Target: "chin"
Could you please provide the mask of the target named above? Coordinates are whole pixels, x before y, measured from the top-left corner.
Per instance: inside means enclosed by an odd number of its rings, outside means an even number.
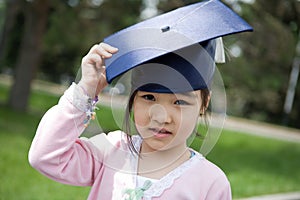
[[[157,141],[156,139],[156,141],[149,138],[150,139],[145,139],[144,143],[146,150],[147,148],[147,152],[163,151],[168,149],[170,148],[170,144],[168,141],[167,143],[162,141]],[[153,141],[150,141],[151,140]]]

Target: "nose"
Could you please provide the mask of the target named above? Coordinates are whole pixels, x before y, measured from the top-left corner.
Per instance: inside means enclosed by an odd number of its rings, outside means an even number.
[[[170,114],[167,109],[163,106],[159,104],[153,104],[149,110],[149,115],[151,119],[151,120],[155,121],[160,124],[169,123],[171,123],[172,119]]]

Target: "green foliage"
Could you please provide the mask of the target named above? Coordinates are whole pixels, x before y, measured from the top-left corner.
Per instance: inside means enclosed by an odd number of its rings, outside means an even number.
[[[244,33],[225,37],[224,40],[229,62],[225,64],[220,65],[219,69],[222,75],[226,89],[228,101],[228,113],[232,115],[280,124],[283,120],[283,107],[287,90],[291,66],[296,53],[295,51],[300,28],[300,19],[299,17],[300,9],[296,1],[290,0],[277,0],[271,1],[257,0],[252,4],[241,3],[243,1],[226,1],[231,8],[238,8],[237,12],[251,24],[254,29],[254,33]],[[299,127],[299,109],[300,81],[298,81],[293,111],[290,115],[290,126]],[[158,8],[164,12],[190,3],[199,2],[192,0],[172,0],[170,1],[160,1]],[[237,46],[241,48],[241,55],[237,57],[230,55],[230,51],[233,46]]]
[[[65,74],[72,77],[75,77],[82,58],[93,44],[99,43],[106,37],[116,31],[133,24],[138,21],[142,4],[140,0],[121,1],[117,0],[113,0],[105,1],[99,5],[91,4],[92,1],[84,0],[73,6],[72,6],[62,1],[53,2],[52,10],[50,15],[48,28],[45,36],[44,51],[44,58],[41,66],[41,70],[51,81],[60,82],[60,75]]]
[[[292,8],[295,1],[285,1],[277,0],[272,2],[268,1],[257,0],[253,5],[239,3],[243,10],[239,13],[254,27],[254,32],[231,36],[225,38],[225,45],[229,50],[234,45],[238,45],[242,50],[242,55],[236,58],[232,57],[229,63],[219,66],[219,69],[222,74],[226,89],[228,101],[228,113],[232,115],[281,124],[283,120],[283,107],[287,90],[291,67],[293,60],[296,55],[296,46],[298,38],[300,24],[299,17],[300,10],[296,8]],[[294,101],[293,114],[290,115],[290,126],[299,127],[299,114],[297,111],[299,107],[300,82],[298,81],[295,100]]]

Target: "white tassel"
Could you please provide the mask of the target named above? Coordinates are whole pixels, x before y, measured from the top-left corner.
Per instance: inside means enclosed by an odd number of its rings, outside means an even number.
[[[223,43],[222,37],[217,38],[215,39],[216,41],[215,59],[215,62],[218,63],[225,63],[225,55]]]

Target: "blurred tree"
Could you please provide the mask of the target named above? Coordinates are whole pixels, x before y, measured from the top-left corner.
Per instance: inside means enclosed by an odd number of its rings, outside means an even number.
[[[104,37],[115,31],[137,22],[138,21],[142,5],[142,0],[129,0],[125,1],[111,0],[67,0],[63,1],[57,0],[6,0],[6,12],[5,25],[1,37],[1,46],[0,51],[1,67],[8,66],[14,69],[14,82],[11,91],[8,104],[15,109],[22,110],[26,110],[30,91],[30,83],[35,76],[38,70],[38,66],[41,66],[39,70],[46,78],[59,82],[61,73],[74,77],[78,68],[82,56],[82,52],[86,52],[95,43],[102,41]],[[48,55],[43,58],[42,55]]]
[[[300,44],[300,1],[292,0],[281,1],[277,0],[273,7],[267,7],[267,12],[271,13],[274,16],[292,33],[295,39],[295,43],[293,44],[297,47],[294,48],[294,58],[293,63],[296,59],[300,59],[300,46],[295,45]],[[298,81],[298,85],[296,86],[295,97],[292,112],[290,113],[282,113],[285,114],[289,114],[286,119],[288,121],[283,120],[284,124],[286,122],[293,126],[300,128],[300,116],[299,112],[300,108],[299,98],[300,100],[300,81]],[[260,3],[262,7],[266,6],[264,1],[261,1]],[[293,64],[292,64],[288,67],[290,67],[289,71],[293,70],[291,68]],[[284,114],[283,117],[285,117]]]
[[[3,25],[2,32],[1,30],[0,37],[0,62],[2,66],[5,65],[4,60],[8,53],[8,49],[11,47],[10,42],[14,41],[12,35],[17,35],[19,34],[14,34],[13,30],[16,24],[17,24],[18,18],[19,15],[21,10],[22,2],[21,0],[11,0],[6,2],[6,11],[4,15],[5,21]],[[14,40],[17,41],[17,40],[18,39]]]
[[[51,13],[48,23],[49,23],[47,32],[45,36],[43,52],[45,56],[42,63],[40,72],[44,73],[50,81],[61,82],[61,75],[64,74],[64,77],[74,77],[80,64],[80,60],[93,44],[101,42],[103,38],[127,26],[134,24],[139,20],[142,4],[142,0],[134,0],[120,1],[116,0],[96,1],[88,0],[80,1],[76,1],[73,5],[70,0],[66,3],[56,3]]]
[[[43,36],[46,28],[49,6],[49,2],[46,0],[37,0],[32,2],[16,1],[13,3],[8,3],[8,11],[12,11],[12,15],[7,18],[6,23],[9,32],[11,31],[10,27],[12,27],[10,20],[16,16],[15,12],[22,12],[24,16],[24,23],[23,27],[24,29],[19,50],[14,49],[14,52],[18,51],[17,54],[15,70],[14,83],[12,87],[9,99],[9,105],[13,108],[19,110],[25,110],[27,105],[30,90],[30,86],[32,78],[33,78],[39,64],[41,56],[41,48]],[[15,4],[19,4],[17,6],[19,9],[16,11],[12,8]],[[7,38],[7,33],[3,35]]]
[[[30,81],[38,70],[38,76],[57,82],[61,81],[60,75],[64,74],[68,77],[75,77],[81,58],[93,43],[98,43],[105,37],[116,31],[128,26],[138,21],[143,7],[143,0],[54,0],[50,1],[34,0],[7,0],[5,24],[1,37],[0,55],[1,67],[8,66],[14,69],[15,83],[11,91],[10,105],[16,108],[25,109],[27,102],[27,98],[29,93]],[[224,42],[232,61],[218,67],[224,79],[228,100],[228,114],[272,122],[280,123],[283,112],[283,105],[293,58],[295,54],[295,49],[300,27],[300,2],[295,0],[274,0],[270,1],[256,0],[223,0],[234,9],[254,27],[255,33],[246,33],[225,37]],[[158,0],[158,14],[192,3],[200,0]],[[298,83],[293,110],[290,116],[290,125],[300,127],[300,115],[298,111],[300,107],[300,87]],[[46,29],[44,34],[40,34],[43,28],[35,26],[28,32],[29,23],[40,23],[46,17],[44,25]],[[28,30],[27,36],[39,41],[38,44],[24,38]],[[34,44],[26,48],[30,41]],[[23,89],[16,90],[21,84]],[[15,53],[17,48],[20,54]],[[18,72],[19,68],[25,70]]]
[[[229,113],[243,117],[275,123],[281,123],[283,116],[283,107],[288,84],[291,67],[295,55],[296,45],[298,39],[300,24],[299,18],[300,14],[300,2],[292,0],[279,0],[269,1],[257,0],[250,5],[238,1],[238,10],[243,17],[254,27],[254,33],[248,33],[226,38],[227,46],[231,52],[237,46],[241,48],[242,56],[237,56],[230,62],[219,68],[222,73],[226,87],[229,106]],[[299,108],[299,101],[295,100],[293,112],[290,118],[290,125],[296,127],[300,127],[299,114],[297,107]],[[296,99],[299,98],[300,90],[298,83],[298,90],[296,94]],[[236,8],[237,3],[230,5]]]
[[[219,66],[219,68],[225,84],[228,102],[228,114],[238,116],[275,123],[281,123],[283,115],[283,106],[288,85],[288,81],[294,56],[300,28],[300,1],[292,0],[274,0],[270,1],[258,0],[223,0],[227,5],[231,7],[250,23],[254,28],[254,33],[244,33],[225,37],[224,41],[230,62]],[[299,114],[300,102],[300,84],[298,83],[294,104],[293,111],[290,116],[290,125],[300,128],[300,118]],[[158,8],[163,12],[198,1],[194,0],[161,0]]]

